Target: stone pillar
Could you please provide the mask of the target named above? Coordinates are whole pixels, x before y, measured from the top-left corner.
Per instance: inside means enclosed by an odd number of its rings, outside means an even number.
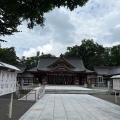
[[[22,78],[21,83],[21,87],[23,90],[24,81]]]
[[[66,84],[68,84],[68,75],[66,75]]]
[[[74,74],[72,77],[72,83],[74,86]]]
[[[110,93],[110,81],[108,81],[108,90]]]

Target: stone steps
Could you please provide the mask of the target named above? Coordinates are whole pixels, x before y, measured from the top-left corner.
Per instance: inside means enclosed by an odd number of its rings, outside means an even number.
[[[50,90],[52,89],[47,89],[46,91],[45,89],[45,94],[87,94],[94,93],[94,90],[56,90],[58,89],[52,90],[54,89]]]

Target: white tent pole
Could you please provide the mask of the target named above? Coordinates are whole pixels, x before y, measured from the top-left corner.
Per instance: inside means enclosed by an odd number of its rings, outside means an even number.
[[[11,99],[9,107],[9,118],[13,117],[12,116],[12,110],[13,98],[13,93],[11,93]]]

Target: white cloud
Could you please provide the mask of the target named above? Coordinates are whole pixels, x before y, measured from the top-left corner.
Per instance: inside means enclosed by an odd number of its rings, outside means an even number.
[[[113,44],[120,43],[120,24],[117,25],[109,30],[109,33],[104,36],[104,38],[106,41],[104,42],[111,44]]]
[[[29,50],[25,50],[23,54],[23,56],[24,56],[28,57],[37,55],[37,52],[40,51],[40,53],[44,52],[42,53],[47,54],[49,50],[50,53],[52,49],[52,45],[50,44],[45,44],[47,45],[39,46],[36,48],[30,48]]]
[[[74,36],[75,26],[71,23],[70,18],[70,17],[67,13],[63,12],[60,11],[60,9],[56,9],[52,11],[51,14],[46,14],[46,24],[50,25],[53,31],[53,40],[54,42],[58,42],[63,44],[74,43]]]
[[[2,38],[9,41],[6,43],[2,43],[3,48],[4,47],[9,47],[14,46],[16,49],[17,55],[22,56],[32,56],[36,55],[37,50],[38,51],[46,53],[50,53],[54,55],[59,56],[60,54],[65,52],[67,47],[69,46],[78,45],[80,44],[82,39],[93,39],[100,44],[102,44],[105,46],[110,46],[114,45],[119,44],[120,39],[119,35],[120,31],[120,10],[119,12],[120,4],[120,0],[115,1],[113,0],[89,0],[84,7],[79,7],[73,11],[71,13],[71,11],[67,9],[62,7],[59,9],[57,8],[50,12],[46,14],[45,15],[46,20],[45,22],[45,26],[42,28],[38,26],[36,26],[33,30],[27,29],[26,21],[22,23],[24,24],[18,27],[18,28],[24,32],[18,33],[13,34],[15,35],[10,36],[0,37]]]
[[[36,48],[30,48],[29,50],[25,50],[23,54],[23,56],[30,57],[31,56],[35,56],[39,50],[41,55],[42,51],[44,54],[55,53],[52,55],[56,55],[56,56],[60,54],[62,54],[66,51],[65,50],[64,48],[68,47],[66,46],[67,47],[63,47],[65,46],[60,43],[56,43],[50,42],[52,43],[45,44],[47,45],[39,46]],[[61,50],[61,53],[60,52]]]

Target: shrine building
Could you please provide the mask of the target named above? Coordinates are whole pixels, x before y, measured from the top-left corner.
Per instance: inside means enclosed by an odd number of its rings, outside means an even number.
[[[62,56],[64,55],[60,55],[60,57],[41,57],[36,68],[29,70],[33,75],[34,73],[34,79],[38,79],[41,84],[62,85],[84,85],[84,84],[89,77],[90,76],[95,74],[95,72],[93,71],[91,71],[85,68],[83,62],[80,58],[66,58]]]

